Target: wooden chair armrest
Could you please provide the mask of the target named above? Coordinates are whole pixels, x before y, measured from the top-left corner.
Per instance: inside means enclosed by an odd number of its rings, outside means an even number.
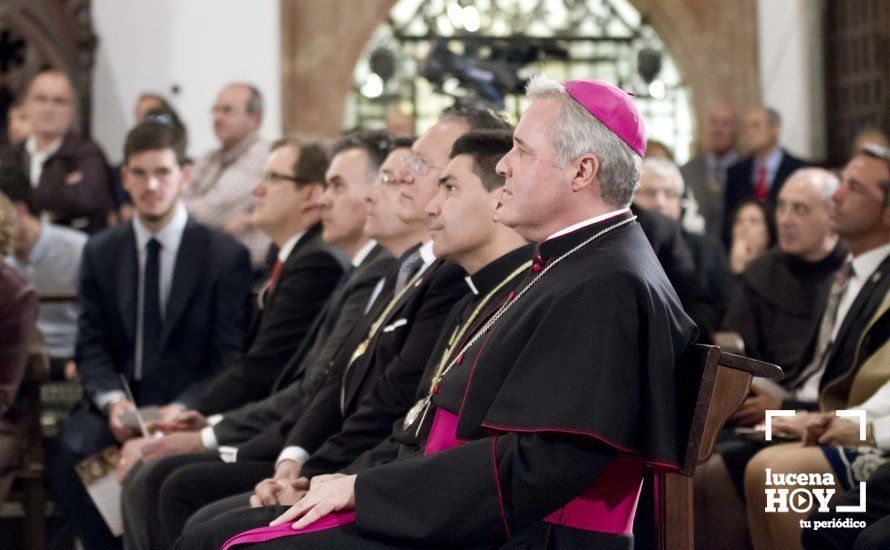
[[[753,376],[776,380],[780,380],[784,378],[784,374],[781,368],[773,364],[730,353],[723,352],[720,356],[719,365],[725,367],[750,373]]]

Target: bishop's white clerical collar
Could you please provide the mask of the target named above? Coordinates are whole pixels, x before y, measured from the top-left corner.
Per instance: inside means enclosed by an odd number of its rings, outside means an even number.
[[[557,232],[547,238],[546,240],[550,240],[570,233],[583,228],[616,216],[617,216],[631,212],[629,208],[625,208],[613,211],[576,223]]]

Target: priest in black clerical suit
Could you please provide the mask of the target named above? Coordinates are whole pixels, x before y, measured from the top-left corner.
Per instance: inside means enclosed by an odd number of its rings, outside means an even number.
[[[627,208],[639,179],[639,166],[645,151],[645,130],[628,94],[598,81],[573,81],[563,85],[539,76],[528,85],[531,102],[515,132],[513,147],[497,166],[507,177],[499,220],[540,245],[538,256],[509,300],[471,334],[436,379],[430,407],[416,420],[429,424],[423,456],[410,456],[351,475],[319,478],[304,497],[270,525],[237,536],[224,547],[261,542],[258,548],[385,548],[442,545],[450,547],[631,548],[632,524],[644,466],[677,470],[685,449],[685,434],[678,433],[674,361],[697,336],[696,327],[688,317],[634,217]],[[180,547],[198,548],[201,541],[184,537]]]

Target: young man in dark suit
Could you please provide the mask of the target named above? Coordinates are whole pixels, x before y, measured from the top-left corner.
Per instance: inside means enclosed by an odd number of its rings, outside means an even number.
[[[395,220],[395,227],[385,222],[386,212],[375,217],[375,224],[365,232],[365,199],[376,178],[377,169],[393,145],[388,135],[381,132],[360,132],[346,137],[335,143],[333,159],[326,173],[327,188],[319,199],[323,224],[322,239],[350,255],[353,271],[333,294],[309,330],[303,345],[275,367],[279,374],[271,389],[273,395],[238,408],[210,411],[199,402],[194,410],[186,411],[170,422],[159,425],[168,435],[143,447],[142,454],[146,464],[125,479],[123,500],[125,538],[128,548],[164,547],[156,518],[158,493],[167,475],[184,464],[220,460],[220,452],[261,432],[266,426],[279,420],[288,409],[314,392],[344,346],[349,334],[364,315],[383,277],[393,269],[396,262],[390,253],[401,254],[421,238],[420,231],[398,221],[392,211],[388,215]]]
[[[190,219],[179,197],[189,182],[190,168],[183,165],[186,145],[178,128],[158,122],[144,122],[129,132],[124,147],[124,184],[135,201],[137,216],[131,221],[94,237],[84,249],[80,288],[82,306],[77,345],[78,364],[85,395],[52,444],[47,460],[48,481],[55,501],[73,524],[86,549],[106,549],[120,546],[96,510],[75,472],[74,464],[108,446],[123,442],[136,435],[134,430],[123,423],[120,416],[141,406],[175,402],[189,405],[210,380],[244,348],[249,309],[251,271],[247,250],[228,237]],[[132,389],[133,401],[124,387],[122,377]]]

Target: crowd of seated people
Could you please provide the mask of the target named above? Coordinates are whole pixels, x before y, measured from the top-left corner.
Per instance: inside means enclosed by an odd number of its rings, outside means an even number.
[[[460,105],[444,110],[436,123],[414,138],[382,130],[351,129],[334,140],[286,137],[268,143],[257,134],[263,112],[262,93],[249,83],[234,82],[221,89],[211,110],[219,147],[194,161],[187,156],[187,129],[170,103],[153,92],[139,96],[119,167],[110,167],[102,150],[75,132],[76,99],[67,74],[46,70],[36,75],[11,119],[20,117],[0,159],[0,327],[0,414],[10,409],[32,339],[41,334],[55,377],[78,381],[85,391],[46,450],[46,480],[57,509],[85,549],[392,547],[634,547],[634,512],[645,467],[676,471],[686,450],[674,415],[675,361],[690,344],[733,332],[746,356],[781,366],[786,378],[775,383],[755,378],[749,395],[722,432],[714,456],[695,472],[696,548],[883,548],[890,543],[890,252],[890,154],[884,137],[869,128],[839,172],[808,166],[779,145],[781,115],[765,105],[749,109],[741,133],[737,114],[723,103],[709,110],[702,154],[678,167],[669,148],[651,139],[630,95],[597,80],[557,82],[540,75],[528,85],[529,106],[514,126],[493,111]],[[803,529],[801,521],[843,520],[841,512],[765,514],[767,469],[775,473],[831,474],[838,480],[836,502],[859,503],[862,481],[868,488],[865,529]],[[114,532],[85,489],[76,465],[111,446],[120,449],[116,467],[123,535]],[[2,418],[0,465],[16,466],[15,419]],[[790,443],[764,441],[766,410],[798,411],[772,424]],[[840,409],[866,410],[864,441],[854,420],[833,414]],[[0,479],[0,501],[8,488],[9,476]]]

